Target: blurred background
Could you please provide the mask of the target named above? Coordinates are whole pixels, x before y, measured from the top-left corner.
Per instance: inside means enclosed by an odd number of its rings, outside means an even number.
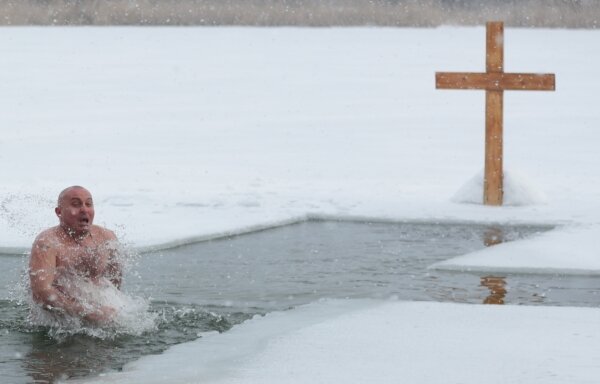
[[[596,0],[0,0],[0,25],[189,25],[206,26],[229,25],[258,26],[376,26],[411,27],[432,27],[442,25],[480,25],[489,20],[503,20],[507,26],[521,27],[576,28],[597,28],[600,18],[600,1]]]

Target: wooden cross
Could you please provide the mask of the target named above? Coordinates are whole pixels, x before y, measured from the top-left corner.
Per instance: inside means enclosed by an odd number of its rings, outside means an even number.
[[[504,27],[502,22],[487,22],[486,27],[486,73],[462,73],[436,72],[436,89],[477,89],[486,91],[486,134],[485,155],[484,204],[489,205],[502,205],[503,197],[503,90],[546,90],[551,91],[555,90],[555,74],[504,73]]]

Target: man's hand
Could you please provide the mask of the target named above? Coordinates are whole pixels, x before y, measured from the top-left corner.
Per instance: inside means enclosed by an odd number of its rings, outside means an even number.
[[[86,314],[83,318],[89,323],[96,325],[104,325],[108,324],[113,321],[117,313],[117,312],[114,308],[107,306],[101,306],[90,313]]]

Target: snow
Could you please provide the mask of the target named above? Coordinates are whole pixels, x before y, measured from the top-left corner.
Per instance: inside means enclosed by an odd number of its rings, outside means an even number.
[[[557,92],[505,92],[504,105],[506,206],[489,208],[480,204],[484,141],[484,91],[435,91],[435,71],[483,71],[485,67],[485,28],[392,29],[380,28],[1,28],[0,137],[0,248],[5,252],[26,252],[36,233],[54,224],[53,201],[64,187],[79,183],[92,191],[96,204],[96,223],[115,229],[121,240],[135,247],[159,247],[280,225],[312,217],[355,218],[407,221],[552,224],[558,229],[533,239],[500,245],[440,263],[433,268],[550,273],[598,274],[600,270],[594,239],[600,237],[600,181],[598,177],[600,126],[594,79],[600,63],[600,52],[588,48],[598,45],[600,30],[505,29],[505,69],[509,72],[556,73]],[[294,348],[294,372],[307,370],[343,378],[387,372],[385,378],[404,375],[402,368],[389,372],[391,361],[376,354],[382,342],[387,356],[398,354],[413,375],[428,362],[437,367],[423,369],[432,379],[454,377],[469,382],[468,371],[486,376],[491,366],[509,376],[496,381],[590,382],[598,370],[587,363],[598,349],[598,334],[585,327],[586,319],[598,317],[598,309],[506,308],[436,304],[388,303],[339,316],[323,314],[324,320],[313,327],[304,323],[300,309],[251,321],[223,335],[213,335],[183,348],[198,351],[207,339],[224,340],[240,333],[253,338],[252,324],[269,323],[275,316],[298,328],[270,341],[262,352],[253,351],[243,370],[224,380],[256,381],[285,374],[277,351]],[[455,347],[463,322],[481,317],[483,322],[473,321],[473,337],[493,343]],[[368,365],[363,373],[358,363],[340,368],[328,352],[335,342],[342,343],[340,365],[352,358]],[[409,324],[422,324],[423,345],[402,336]],[[558,345],[584,341],[589,347],[544,349],[556,335]],[[184,369],[166,352],[163,358],[170,375]],[[353,335],[342,341],[335,332],[321,333],[338,326]],[[147,366],[132,364],[128,375],[146,375]],[[436,359],[419,361],[416,347]],[[482,329],[507,323],[513,326],[486,332]],[[537,357],[519,351],[540,346]],[[305,311],[326,311],[327,305],[316,304]],[[329,357],[320,365],[313,360],[319,352]],[[458,367],[448,377],[446,360]],[[180,382],[200,380],[193,372]],[[552,338],[543,337],[540,329],[552,333]],[[493,365],[491,354],[503,357]],[[400,340],[393,348],[386,340]],[[506,341],[519,342],[517,349]]]
[[[470,305],[449,303],[332,301],[328,300],[300,307],[292,311],[274,313],[248,321],[224,334],[209,334],[193,342],[173,347],[162,355],[145,357],[129,365],[123,373],[105,375],[88,383],[162,383],[166,381],[186,383],[198,382],[229,383],[390,383],[404,382],[415,383],[538,383],[543,384],[571,382],[584,383],[596,382],[600,373],[599,358],[600,333],[597,329],[600,311],[592,308],[532,307]]]

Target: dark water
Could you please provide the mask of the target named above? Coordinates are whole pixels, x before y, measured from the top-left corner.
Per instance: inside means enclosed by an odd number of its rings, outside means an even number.
[[[0,373],[1,383],[51,382],[57,379],[95,375],[106,370],[118,370],[126,363],[147,354],[159,353],[171,345],[198,338],[199,333],[210,330],[225,331],[253,315],[286,309],[322,298],[398,298],[404,300],[413,300],[540,305],[600,306],[600,283],[597,278],[578,276],[509,274],[498,276],[427,270],[432,263],[482,248],[487,244],[530,236],[550,229],[546,227],[496,227],[461,225],[404,224],[313,221],[225,239],[210,241],[159,252],[143,254],[139,262],[125,278],[125,291],[148,298],[151,302],[151,311],[158,313],[158,330],[138,336],[124,335],[105,340],[77,334],[58,341],[49,335],[48,329],[26,326],[27,307],[9,299],[11,288],[20,283],[19,275],[26,263],[25,257],[0,257],[2,268],[0,275]]]

